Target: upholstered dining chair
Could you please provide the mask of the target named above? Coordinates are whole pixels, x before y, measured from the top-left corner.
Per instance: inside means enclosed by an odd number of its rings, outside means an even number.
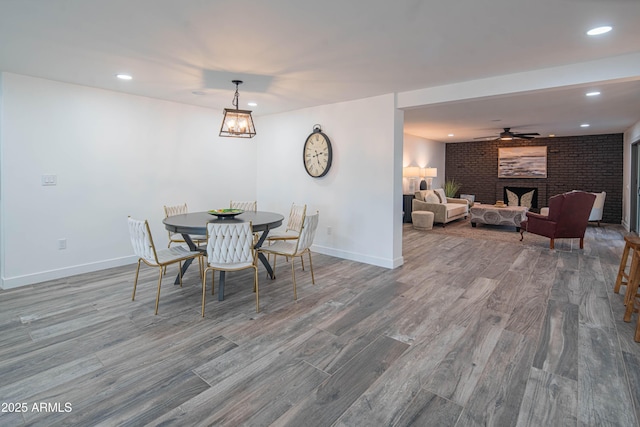
[[[185,203],[181,205],[167,206],[165,204],[164,209],[165,217],[173,216],[183,214],[187,214],[188,212],[187,204]],[[173,233],[169,230],[168,233],[169,238],[168,247],[171,247],[172,243],[182,244],[186,242],[183,237],[180,233]],[[200,235],[190,235],[191,239],[196,246],[199,246],[206,243],[208,237]]]
[[[233,199],[230,203],[230,208],[233,209],[241,209],[245,211],[249,211],[256,212],[257,210],[257,202],[255,201],[233,201]]]
[[[547,216],[531,212],[526,213],[527,219],[521,222],[520,234],[522,242],[525,231],[550,238],[550,249],[554,249],[554,241],[558,238],[580,238],[580,249],[584,249],[584,236],[588,223],[588,219],[593,205],[596,198],[595,194],[577,191],[555,195],[549,199],[549,211]]]
[[[305,253],[308,254],[312,281],[313,285],[315,282],[310,247],[313,242],[318,224],[319,218],[319,213],[311,215],[305,215],[303,219],[303,224],[298,238],[294,240],[281,240],[274,242],[272,245],[260,247],[259,251],[267,255],[274,254],[274,262],[273,269],[275,274],[277,256],[279,255],[291,258],[292,278],[293,282],[294,300],[297,300],[297,296],[295,270],[294,262],[296,257],[302,258]]]
[[[183,246],[177,246],[157,250],[154,244],[147,220],[138,220],[128,217],[128,225],[130,237],[134,252],[138,259],[133,291],[132,298],[132,302],[135,298],[136,290],[141,262],[151,267],[155,267],[159,268],[158,284],[155,308],[155,313],[157,316],[158,310],[160,293],[163,271],[166,266],[177,263],[179,267],[180,286],[182,286],[182,262],[188,259],[201,257],[202,253],[198,251],[191,251],[187,248]],[[202,270],[200,272],[202,276]]]
[[[286,227],[284,231],[280,232],[276,231],[269,233],[266,240],[270,243],[280,240],[294,240],[298,238],[303,224],[303,220],[306,214],[306,205],[297,205],[294,203],[291,208]]]
[[[212,294],[214,293],[215,281],[215,271],[235,271],[252,268],[254,272],[254,291],[256,295],[256,312],[259,312],[259,290],[257,268],[255,260],[254,241],[251,222],[243,222],[241,223],[208,223],[207,228],[209,238],[207,246],[207,265],[204,271],[202,282],[202,314],[204,318],[206,293],[206,281],[208,271],[212,271]]]

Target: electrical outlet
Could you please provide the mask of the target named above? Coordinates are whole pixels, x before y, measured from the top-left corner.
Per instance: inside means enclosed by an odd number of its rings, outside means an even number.
[[[63,238],[58,240],[58,249],[61,250],[66,249],[67,245],[67,241],[66,238]]]
[[[57,185],[57,175],[42,175],[41,180],[42,187],[43,186],[53,186]]]

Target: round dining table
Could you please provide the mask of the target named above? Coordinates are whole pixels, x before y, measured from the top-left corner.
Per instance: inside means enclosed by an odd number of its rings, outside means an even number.
[[[166,229],[173,233],[178,233],[183,236],[184,240],[192,251],[203,250],[195,245],[190,235],[199,235],[203,236],[207,235],[207,223],[234,223],[251,222],[253,231],[261,233],[260,237],[254,247],[254,249],[260,248],[267,237],[270,230],[282,225],[285,216],[277,213],[262,211],[246,211],[234,217],[219,217],[207,212],[197,212],[182,214],[166,217],[163,221]],[[275,278],[273,270],[267,258],[262,253],[258,253],[258,257],[272,279]],[[218,298],[221,302],[224,298],[225,272],[221,271],[219,285]],[[181,274],[185,273],[191,263],[192,259],[184,261]],[[179,275],[176,279],[175,284],[180,284]]]

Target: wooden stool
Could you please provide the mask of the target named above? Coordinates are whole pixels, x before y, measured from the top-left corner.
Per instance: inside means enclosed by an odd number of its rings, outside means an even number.
[[[640,250],[640,237],[632,236],[624,236],[625,244],[614,289],[614,293],[619,293],[621,285],[624,285],[628,287],[630,277],[635,273],[633,270],[633,256],[629,274],[626,274],[625,270],[629,255],[631,250],[633,250],[633,255],[635,258],[636,252]],[[627,304],[630,293],[627,289],[625,296],[625,305]]]
[[[627,285],[624,302],[626,306],[624,318],[624,322],[630,322],[634,312],[638,312],[640,307],[640,294],[638,293],[640,281],[640,238],[633,236],[625,236],[625,245],[614,290],[614,292],[618,293],[621,285]],[[639,312],[634,340],[640,343],[640,314]],[[626,262],[630,251],[633,251],[631,263],[628,276],[625,272]]]
[[[640,273],[637,273],[631,277],[628,285],[627,286],[627,291],[625,297],[626,308],[624,318],[624,322],[630,322],[633,313],[638,311],[638,318],[634,340],[640,343],[640,295],[638,291],[640,280]],[[640,264],[640,255],[636,256],[634,253],[634,259],[632,263]]]
[[[434,213],[429,211],[412,211],[412,217],[413,227],[418,230],[431,230],[433,227],[434,217]]]

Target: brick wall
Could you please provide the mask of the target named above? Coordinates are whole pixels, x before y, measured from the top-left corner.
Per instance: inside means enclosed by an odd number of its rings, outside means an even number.
[[[547,138],[536,138],[532,140],[497,141],[480,141],[446,144],[445,179],[454,179],[462,184],[461,194],[475,194],[477,202],[492,203],[502,199],[503,186],[537,187],[539,196],[538,207],[548,206],[548,198],[556,194],[574,190],[580,190],[596,192],[607,191],[602,222],[620,224],[622,220],[623,162],[623,134],[599,135]],[[547,146],[547,178],[528,179],[524,178],[498,178],[498,147]]]

